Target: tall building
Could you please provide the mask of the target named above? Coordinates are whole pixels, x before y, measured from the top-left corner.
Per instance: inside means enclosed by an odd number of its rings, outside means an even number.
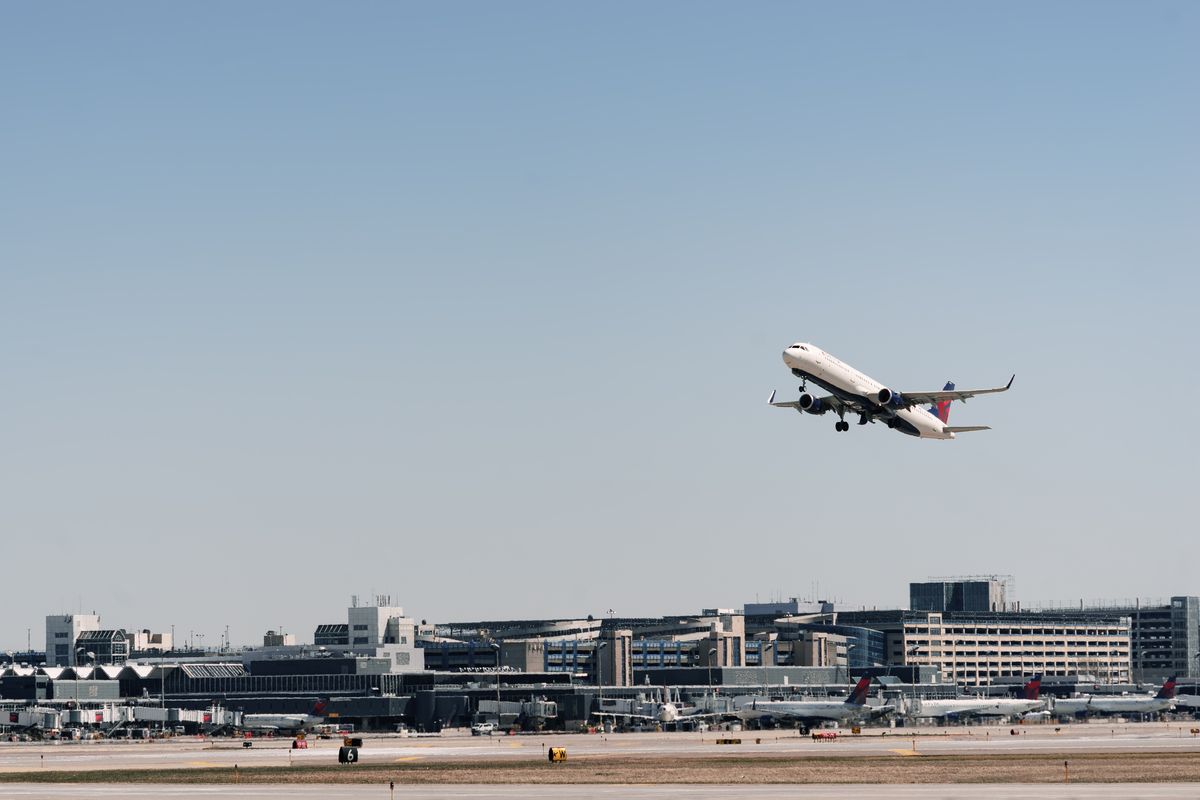
[[[1160,602],[1147,604],[1142,601],[1085,605],[1072,609],[1053,609],[1052,613],[1070,613],[1087,617],[1122,615],[1130,619],[1132,680],[1139,683],[1159,683],[1171,676],[1197,678],[1200,674],[1200,596],[1174,596],[1165,604]]]
[[[1006,610],[1006,589],[1004,581],[996,577],[940,580],[910,583],[910,609],[914,611],[957,612],[1000,612]]]
[[[890,664],[937,666],[944,680],[977,687],[1005,679],[1041,673],[1046,676],[1088,675],[1104,683],[1128,683],[1131,676],[1131,650],[1130,617],[1119,613],[1087,613],[1078,609],[1060,612],[966,612],[868,611],[839,613],[839,624],[849,621],[887,633]]]
[[[122,629],[108,629],[104,630],[87,630],[82,632],[76,640],[74,650],[77,662],[98,665],[120,665],[126,663],[130,651],[128,634]]]
[[[95,614],[66,614],[46,616],[46,663],[50,666],[77,666],[76,642],[82,632],[100,630],[100,616]]]
[[[415,621],[404,616],[403,607],[390,606],[390,596],[378,596],[376,600],[377,605],[365,606],[354,605],[347,610],[350,648],[369,647],[396,644],[410,644],[414,641]]]
[[[1167,606],[1139,606],[1121,611],[1130,615],[1132,630],[1132,654],[1135,680],[1146,682],[1160,682],[1170,676],[1200,677],[1200,596],[1173,596]]]
[[[632,651],[632,640],[633,632],[629,629],[605,629],[601,634],[597,644],[599,648],[598,664],[601,669],[596,678],[607,686],[631,686],[633,682]]]
[[[350,652],[354,654],[388,658],[393,671],[411,671],[424,669],[423,652],[416,648],[416,625],[414,619],[404,616],[403,607],[391,606],[391,597],[384,595],[376,596],[374,605],[359,605],[357,597],[353,598],[352,605],[347,611],[347,628]]]

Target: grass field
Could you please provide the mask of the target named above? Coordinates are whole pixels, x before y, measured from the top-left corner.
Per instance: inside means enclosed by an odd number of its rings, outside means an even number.
[[[107,784],[137,783],[223,784],[228,783],[295,784],[376,783],[393,780],[398,784],[682,784],[705,783],[786,784],[825,783],[1056,783],[1064,781],[1064,758],[1060,755],[899,756],[891,757],[811,757],[807,758],[737,757],[719,758],[591,756],[554,765],[540,760],[450,761],[441,762],[280,767],[57,771],[0,773],[0,781]],[[1069,758],[1069,777],[1071,783],[1160,782],[1200,782],[1200,758],[1194,754],[1146,753],[1142,754],[1082,754]]]

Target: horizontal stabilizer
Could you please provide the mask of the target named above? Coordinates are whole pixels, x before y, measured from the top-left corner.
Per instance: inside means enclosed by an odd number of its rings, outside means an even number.
[[[987,430],[991,430],[990,426],[947,426],[943,428],[943,433],[961,433]]]

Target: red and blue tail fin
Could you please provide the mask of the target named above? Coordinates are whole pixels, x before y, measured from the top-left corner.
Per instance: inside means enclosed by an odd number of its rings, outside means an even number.
[[[865,676],[860,679],[855,687],[845,701],[846,704],[863,706],[865,704],[871,680],[870,676]]]
[[[1172,699],[1175,697],[1176,689],[1176,676],[1171,676],[1166,680],[1156,696],[1159,699]]]
[[[951,402],[950,400],[944,400],[933,403],[928,411],[944,423],[948,423],[948,419]],[[943,391],[949,391],[955,388],[954,382],[947,382]]]
[[[1042,675],[1040,673],[1034,675],[1030,681],[1024,685],[1023,690],[1024,699],[1029,700],[1038,700],[1040,693],[1040,687]]]

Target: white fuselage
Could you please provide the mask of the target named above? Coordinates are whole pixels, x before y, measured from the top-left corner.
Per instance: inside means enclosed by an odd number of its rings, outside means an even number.
[[[939,718],[955,716],[1011,716],[1043,709],[1046,701],[1038,700],[995,698],[960,698],[958,699],[941,699],[921,700],[911,715],[920,718]]]
[[[794,719],[844,721],[862,718],[870,714],[873,709],[868,706],[849,703],[842,701],[775,701],[747,700],[738,707],[737,716],[747,720],[769,717],[780,719]]]
[[[869,403],[885,386],[812,344],[805,343],[790,347],[783,351],[783,359],[788,368],[802,372],[807,379],[827,390],[833,395],[848,399],[857,398]],[[913,407],[898,410],[893,414],[903,432],[923,438],[944,439],[954,439],[955,434],[944,429],[948,426],[924,408]]]
[[[302,714],[244,714],[242,728],[253,730],[267,730],[296,731],[309,727],[320,722],[323,718]]]
[[[1095,695],[1073,698],[1065,698],[1054,701],[1054,713],[1064,716],[1087,713],[1112,714],[1137,713],[1156,713],[1170,710],[1174,704],[1171,699],[1154,696],[1118,696],[1106,697]]]

